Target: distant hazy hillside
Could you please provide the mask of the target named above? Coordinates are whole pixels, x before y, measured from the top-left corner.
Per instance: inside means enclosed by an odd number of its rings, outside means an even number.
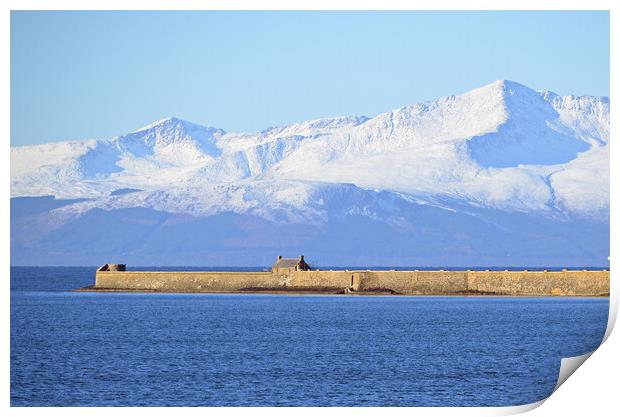
[[[276,255],[304,255],[324,265],[480,265],[607,265],[609,253],[609,102],[608,98],[560,96],[550,92],[537,92],[515,82],[499,81],[467,93],[405,107],[373,117],[343,117],[315,120],[250,134],[229,133],[174,118],[160,120],[135,132],[110,139],[63,142],[11,148],[11,255],[13,264],[77,265],[110,262],[151,265],[268,265]]]

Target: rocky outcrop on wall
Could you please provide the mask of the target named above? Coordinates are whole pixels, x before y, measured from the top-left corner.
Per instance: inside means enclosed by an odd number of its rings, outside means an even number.
[[[124,264],[112,264],[108,263],[99,267],[97,271],[126,271],[126,265]]]

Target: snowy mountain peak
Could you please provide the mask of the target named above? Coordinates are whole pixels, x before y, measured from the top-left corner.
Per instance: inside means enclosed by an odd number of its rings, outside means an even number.
[[[218,130],[223,132],[223,130],[212,127],[208,127],[196,124],[192,122],[172,116],[173,117],[169,117],[157,120],[131,133],[147,131],[153,129],[184,129],[188,130],[193,129],[203,129]]]
[[[222,152],[217,142],[225,133],[222,129],[198,125],[175,117],[171,117],[159,120],[132,133],[118,137],[112,140],[117,144],[121,154],[128,154],[134,157],[147,157],[152,161],[166,164],[179,165],[195,164],[211,157],[218,157]]]
[[[160,119],[129,134],[120,136],[121,137],[135,136],[135,134],[154,134],[164,141],[168,141],[181,138],[190,138],[200,139],[199,136],[206,134],[219,137],[223,136],[226,132],[221,129],[213,127],[200,125],[175,117]]]
[[[493,85],[503,89],[505,91],[517,91],[522,90],[520,91],[526,90],[535,91],[530,88],[518,82],[506,79],[500,79],[488,84]]]
[[[169,117],[165,118],[159,119],[132,132],[130,133],[135,133],[152,129],[153,128],[166,124],[171,123],[176,123],[177,121],[181,122],[182,120],[178,119],[175,117]]]

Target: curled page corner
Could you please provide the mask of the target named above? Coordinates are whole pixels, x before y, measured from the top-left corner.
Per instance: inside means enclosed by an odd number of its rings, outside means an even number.
[[[561,363],[560,369],[557,382],[553,392],[555,392],[576,370],[595,352],[593,351],[588,353],[578,356],[566,358],[562,358]]]
[[[579,356],[564,358],[562,358],[557,382],[552,394],[594,353],[594,351]],[[524,413],[532,410],[543,404],[550,396],[533,403],[516,406],[506,407],[500,411],[501,415],[511,415]]]
[[[515,415],[524,413],[528,412],[537,408],[545,402],[548,399],[546,398],[532,403],[516,406],[502,407],[497,410],[497,415]]]

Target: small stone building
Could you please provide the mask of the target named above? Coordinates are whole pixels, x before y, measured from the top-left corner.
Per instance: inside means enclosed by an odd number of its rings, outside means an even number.
[[[272,268],[272,273],[289,273],[295,271],[305,271],[310,270],[310,265],[305,262],[303,255],[298,258],[283,258],[282,256],[278,256],[278,257]]]

